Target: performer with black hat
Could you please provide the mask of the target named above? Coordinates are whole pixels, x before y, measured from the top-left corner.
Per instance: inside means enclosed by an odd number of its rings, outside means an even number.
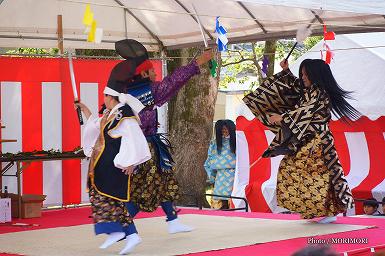
[[[128,39],[119,41],[115,45],[116,51],[126,60],[118,64],[112,72],[115,78],[128,86],[128,93],[139,99],[146,107],[139,113],[142,130],[146,137],[149,145],[152,157],[150,160],[138,166],[133,175],[131,186],[131,198],[130,202],[126,204],[131,217],[133,218],[139,211],[152,212],[160,205],[167,215],[168,233],[188,232],[194,229],[179,222],[176,211],[173,206],[173,202],[179,198],[179,189],[178,184],[174,176],[173,164],[173,160],[169,151],[170,146],[168,140],[162,135],[157,133],[158,124],[156,107],[160,107],[168,101],[186,84],[191,77],[200,73],[200,67],[211,59],[213,55],[211,51],[207,51],[187,65],[177,68],[174,73],[166,77],[160,82],[155,81],[156,75],[146,49],[142,44],[134,40]]]
[[[85,155],[90,158],[88,186],[91,205],[95,225],[94,226],[96,235],[101,234],[107,234],[109,235],[105,242],[99,247],[103,249],[126,237],[130,239],[126,245],[125,250],[133,248],[140,242],[140,238],[137,234],[135,226],[124,204],[130,200],[130,178],[136,166],[150,159],[151,155],[144,135],[140,128],[138,121],[137,113],[144,108],[143,104],[134,97],[128,94],[124,94],[125,89],[119,81],[110,78],[107,86],[104,90],[104,109],[102,118],[92,115],[88,107],[82,103],[76,103],[77,106],[81,108],[87,120],[84,130],[83,139],[83,147]]]

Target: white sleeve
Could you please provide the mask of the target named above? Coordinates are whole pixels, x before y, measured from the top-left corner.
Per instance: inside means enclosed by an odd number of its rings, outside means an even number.
[[[100,122],[101,118],[91,115],[86,122],[84,127],[82,139],[82,145],[84,153],[87,157],[90,157],[92,153],[93,148],[100,133]]]
[[[118,127],[110,132],[110,136],[115,137],[121,137],[121,144],[119,152],[115,157],[114,161],[114,165],[118,168],[122,169],[131,166],[135,166],[147,161],[151,158],[151,154],[148,145],[147,141],[136,119],[132,118],[127,118],[120,122]]]

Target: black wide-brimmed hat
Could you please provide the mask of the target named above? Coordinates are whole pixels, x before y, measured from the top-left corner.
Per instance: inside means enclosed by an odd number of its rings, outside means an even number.
[[[136,68],[148,59],[148,53],[145,47],[139,42],[135,40],[131,39],[126,39],[115,42],[115,50],[120,56],[126,60],[119,63],[112,69],[107,85],[107,87],[114,88],[114,90],[123,92],[125,88],[135,74]]]
[[[123,58],[127,60],[131,60],[134,61],[137,66],[141,64],[145,60],[149,59],[148,53],[145,47],[139,42],[135,40],[131,39],[126,39],[118,41],[115,44],[115,49],[118,54]]]

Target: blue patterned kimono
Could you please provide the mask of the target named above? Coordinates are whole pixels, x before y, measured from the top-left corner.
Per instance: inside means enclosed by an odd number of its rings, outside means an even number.
[[[233,187],[235,170],[236,158],[235,154],[231,152],[230,145],[230,138],[223,138],[223,144],[222,149],[219,155],[217,151],[217,147],[215,139],[211,141],[208,151],[208,156],[204,166],[208,176],[209,181],[214,184],[214,189],[213,194],[224,195],[231,195]],[[213,198],[216,200],[228,200],[225,198]]]

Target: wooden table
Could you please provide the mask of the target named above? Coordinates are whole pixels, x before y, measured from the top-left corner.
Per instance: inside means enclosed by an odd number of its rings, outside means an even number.
[[[24,169],[28,167],[32,162],[39,161],[48,161],[61,160],[82,159],[86,157],[82,152],[76,154],[72,152],[65,152],[52,155],[45,153],[40,153],[28,155],[18,155],[16,154],[11,156],[3,155],[0,156],[0,163],[5,162],[9,162],[5,167],[1,169],[1,176],[11,176],[17,178],[17,183],[18,205],[18,215],[21,219],[21,208],[22,210],[21,203],[22,203],[21,196],[21,175]],[[15,174],[4,174],[16,163],[17,170]]]

